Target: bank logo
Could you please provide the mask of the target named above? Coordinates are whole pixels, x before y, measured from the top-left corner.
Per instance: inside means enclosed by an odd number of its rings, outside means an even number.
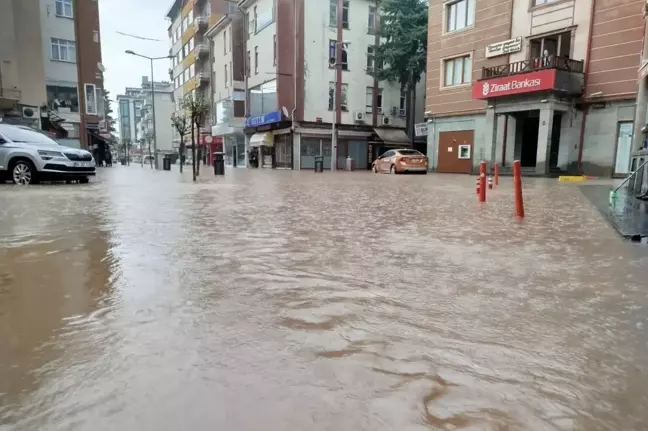
[[[489,93],[489,85],[488,83],[484,83],[482,88],[482,92],[483,96],[487,96]]]

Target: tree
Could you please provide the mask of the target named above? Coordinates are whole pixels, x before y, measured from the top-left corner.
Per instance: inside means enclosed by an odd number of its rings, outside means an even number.
[[[199,168],[197,167],[196,136],[195,132],[196,130],[200,131],[200,127],[209,111],[209,104],[202,93],[198,92],[199,93],[192,93],[185,96],[183,103],[184,109],[188,112],[191,123],[192,151],[192,155],[193,181],[196,181],[196,178],[199,173]]]
[[[104,94],[104,101],[105,119],[109,126],[109,133],[114,134],[118,131],[115,126],[115,122],[111,114],[114,112],[111,106],[111,101],[109,97],[109,91],[105,89]]]
[[[184,157],[184,152],[185,146],[184,141],[184,137],[187,133],[189,124],[186,115],[183,114],[178,116],[176,114],[172,114],[171,121],[173,126],[180,136],[179,156],[180,158],[180,173],[184,172],[183,171]]]
[[[428,4],[427,0],[374,0],[381,13],[379,29],[381,37],[385,39],[375,50],[374,75],[379,81],[398,82],[406,95],[406,119],[408,134],[412,143],[414,138],[414,133],[416,86],[426,70],[427,54]]]

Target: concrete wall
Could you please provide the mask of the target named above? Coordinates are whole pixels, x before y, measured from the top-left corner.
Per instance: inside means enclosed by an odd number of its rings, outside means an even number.
[[[174,110],[171,93],[155,93],[155,113],[156,125],[157,147],[158,151],[173,151],[173,146],[172,142],[173,138],[173,128],[171,124],[170,119]]]
[[[75,32],[73,19],[56,15],[55,0],[40,0],[40,18],[42,35],[43,57],[45,68],[46,84],[74,87],[77,87],[78,78],[76,61],[72,62],[65,62],[52,60],[51,49],[51,39],[54,38],[75,41]]]
[[[601,176],[608,176],[612,175],[614,169],[618,122],[623,121],[628,121],[632,122],[634,119],[634,100],[608,103],[604,109],[590,109],[586,121],[582,163],[583,169],[586,174]]]
[[[212,37],[213,43],[213,58],[212,69],[214,72],[212,81],[213,101],[217,102],[223,99],[231,98],[232,90],[233,86],[232,67],[233,58],[232,53],[232,23],[226,25],[217,33]],[[224,49],[224,35],[227,34],[227,53]],[[228,72],[228,79],[227,83],[225,82],[224,71],[226,65]],[[270,75],[265,75],[269,78],[273,77]]]

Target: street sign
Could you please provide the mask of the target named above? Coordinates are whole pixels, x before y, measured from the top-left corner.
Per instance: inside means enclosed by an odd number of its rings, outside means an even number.
[[[415,136],[426,136],[428,132],[427,129],[427,123],[418,123],[414,125],[415,131]]]

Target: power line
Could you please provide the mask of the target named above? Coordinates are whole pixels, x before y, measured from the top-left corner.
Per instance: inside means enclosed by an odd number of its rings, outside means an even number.
[[[125,33],[118,31],[115,32],[117,33],[124,36],[138,39],[143,40],[160,42],[164,42],[161,40],[152,38],[148,38],[130,34]]]

